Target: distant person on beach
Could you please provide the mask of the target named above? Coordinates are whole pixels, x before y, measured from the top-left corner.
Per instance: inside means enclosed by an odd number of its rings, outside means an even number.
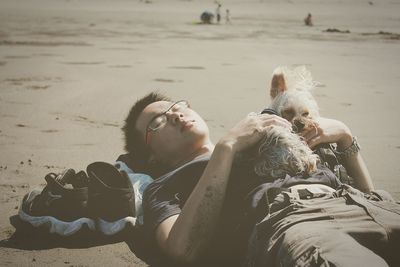
[[[214,14],[213,13],[208,11],[204,11],[201,15],[200,18],[202,23],[205,24],[211,24],[214,18]]]
[[[337,144],[336,153],[343,155],[343,163],[358,189],[341,183],[333,172],[321,163],[316,172],[309,176],[297,175],[271,180],[267,177],[256,177],[252,170],[236,162],[237,156],[252,148],[276,127],[290,132],[293,126],[282,117],[273,114],[251,113],[225,132],[214,146],[207,123],[191,106],[187,100],[174,101],[163,95],[151,93],[136,102],[126,118],[124,127],[127,151],[141,157],[140,160],[151,168],[162,168],[164,174],[155,179],[145,190],[143,198],[144,222],[151,259],[158,258],[162,266],[250,266],[254,267],[279,266],[400,266],[400,255],[398,251],[400,243],[400,205],[395,203],[388,193],[375,191],[367,169],[360,153],[360,148],[350,129],[343,123],[334,119],[319,118],[317,126],[302,134],[305,142],[312,148],[324,143]]]
[[[313,26],[312,17],[311,13],[308,13],[307,17],[305,19],[304,17],[304,22],[306,26]]]
[[[230,24],[231,23],[230,16],[230,11],[231,10],[227,9],[226,10],[225,20],[226,24]]]
[[[220,12],[221,6],[222,5],[218,3],[218,5],[216,9],[216,10],[215,14],[216,12],[217,23],[220,23],[221,17],[221,12],[220,14],[221,10]]]

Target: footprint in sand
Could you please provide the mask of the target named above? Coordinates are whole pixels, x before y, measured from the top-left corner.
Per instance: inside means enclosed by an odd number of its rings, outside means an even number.
[[[310,67],[313,65],[310,63],[298,63],[290,65],[293,67],[297,67],[302,66]]]
[[[51,86],[49,85],[33,85],[31,86],[27,86],[28,89],[37,90],[45,90],[49,88]]]
[[[112,123],[102,122],[102,125],[107,126],[115,127],[119,127],[120,126],[116,123]]]
[[[8,55],[10,56],[6,56],[3,58],[10,59],[26,59],[30,58],[30,56],[20,55]]]
[[[4,101],[4,102],[12,104],[23,105],[31,105],[33,104],[29,102],[13,101]],[[3,114],[3,117],[12,117],[14,118],[15,116],[8,115],[4,116]]]
[[[250,91],[256,91],[259,89],[255,88],[246,88],[243,90]]]
[[[78,116],[75,118],[75,122],[76,121],[86,122],[92,124],[96,124],[96,122],[92,120],[89,119],[89,118],[82,116]]]
[[[168,68],[175,69],[185,69],[200,70],[204,70],[205,68],[206,67],[198,66],[171,66]]]
[[[35,53],[37,54],[32,54],[32,56],[47,57],[56,57],[60,56],[59,54],[47,53]]]
[[[62,166],[50,165],[44,165],[43,167],[47,168],[48,169],[55,169],[62,170],[66,169],[66,166]]]
[[[90,44],[83,42],[53,42],[33,41],[20,41],[6,40],[2,40],[1,42],[0,40],[0,45],[23,46],[49,46],[53,47],[58,46],[92,46],[92,44]]]
[[[340,103],[340,105],[345,106],[352,106],[352,103]]]
[[[17,86],[21,86],[25,85],[26,90],[27,89],[36,90],[45,90],[51,87],[50,86],[47,82],[57,82],[63,80],[59,77],[54,77],[38,76],[35,76],[31,77],[26,77],[10,78],[6,78],[6,79],[2,81],[4,82],[11,85]]]
[[[108,48],[100,48],[103,50],[110,50],[125,51],[134,51],[138,49],[127,47],[110,47]]]
[[[169,83],[173,83],[176,81],[172,79],[157,78],[155,79],[154,80],[154,81],[161,82]]]
[[[35,82],[52,81],[59,81],[63,80],[59,77],[54,77],[38,76],[35,76],[31,77],[27,77],[11,78],[7,78],[3,81],[5,82],[14,83]]]
[[[361,35],[368,36],[378,36],[384,39],[395,40],[400,40],[400,34],[396,33],[381,31],[380,31],[376,33],[361,33]]]
[[[71,144],[74,146],[80,146],[78,147],[83,146],[93,146],[96,144],[92,143],[84,143],[82,144]]]
[[[7,64],[7,62],[5,61],[0,61],[0,66],[3,66]]]
[[[334,28],[327,28],[329,29],[323,30],[323,32],[332,33],[342,33],[347,34],[351,32],[348,30],[342,30]]]
[[[105,63],[103,62],[76,62],[73,61],[69,62],[60,62],[61,64],[74,65],[97,65]]]
[[[75,121],[81,122],[85,122],[90,124],[92,125],[96,125],[96,127],[99,127],[100,124],[104,126],[119,127],[121,127],[116,123],[105,122],[92,120],[86,117],[82,116],[77,116],[75,119]]]
[[[107,67],[114,68],[130,68],[133,66],[129,65],[111,65]]]
[[[46,133],[53,133],[60,132],[58,130],[54,129],[50,129],[46,130],[42,130],[41,132]]]
[[[318,97],[322,98],[329,97],[325,94],[315,94],[316,97]]]

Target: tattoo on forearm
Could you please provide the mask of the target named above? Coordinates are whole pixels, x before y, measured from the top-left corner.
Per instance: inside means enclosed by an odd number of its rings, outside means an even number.
[[[208,203],[204,203],[200,206],[198,210],[199,212],[196,217],[191,226],[192,227],[192,231],[188,238],[188,253],[192,253],[195,249],[196,250],[206,242],[209,238],[211,234],[210,228],[211,221],[213,221],[212,216],[209,215],[210,211],[213,209],[211,199],[207,198],[209,200]]]
[[[204,197],[206,197],[197,210],[198,212],[196,217],[192,224],[192,234],[188,238],[188,243],[190,250],[194,249],[208,240],[213,231],[214,230],[209,228],[217,222],[214,221],[218,220],[218,216],[214,213],[219,211],[222,204],[222,200],[219,196],[223,193],[218,189],[218,187],[210,185],[206,187]]]
[[[209,198],[213,197],[213,191],[214,191],[212,186],[207,186],[206,188],[205,197]]]

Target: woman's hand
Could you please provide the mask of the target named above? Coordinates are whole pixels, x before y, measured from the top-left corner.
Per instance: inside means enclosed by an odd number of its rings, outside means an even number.
[[[242,120],[231,129],[219,142],[221,144],[229,145],[234,153],[239,152],[257,143],[265,134],[269,127],[275,126],[279,126],[291,129],[291,124],[286,120],[281,117],[275,115],[250,113],[247,117]]]
[[[321,117],[316,120],[317,124],[315,128],[307,129],[301,133],[301,134],[305,140],[312,149],[319,144],[324,143],[336,143],[338,147],[338,150],[343,150],[349,147],[352,143],[352,135],[350,130],[345,124],[340,121]]]
[[[317,145],[323,143],[336,143],[338,151],[343,151],[352,145],[353,139],[350,129],[343,123],[336,120],[324,118],[320,118],[316,121],[318,124],[315,128],[304,131],[302,135],[312,149]],[[354,186],[363,192],[370,193],[374,188],[369,172],[363,159],[362,158],[360,153],[355,153],[341,160],[348,173],[354,180]]]

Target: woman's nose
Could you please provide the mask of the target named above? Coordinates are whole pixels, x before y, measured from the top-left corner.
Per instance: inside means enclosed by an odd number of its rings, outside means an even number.
[[[170,118],[171,122],[173,122],[175,124],[180,122],[183,118],[183,114],[179,112],[169,112],[171,113],[167,114],[168,118]]]

